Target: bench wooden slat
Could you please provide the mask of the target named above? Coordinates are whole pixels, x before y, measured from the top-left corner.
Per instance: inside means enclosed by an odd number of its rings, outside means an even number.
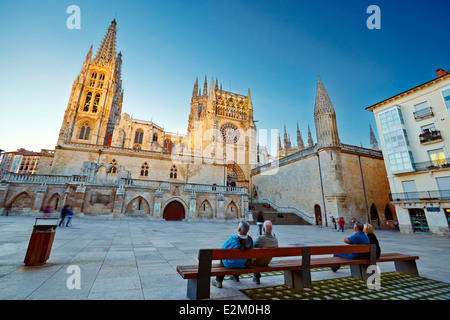
[[[214,249],[213,251],[212,260],[218,260],[239,259],[260,258],[275,257],[279,257],[302,256],[302,247],[279,247],[277,248],[255,248],[247,251],[243,251],[238,249]]]
[[[337,246],[312,246],[311,249],[311,255],[317,255],[334,254],[355,253],[366,253],[370,252],[370,245],[341,245]]]

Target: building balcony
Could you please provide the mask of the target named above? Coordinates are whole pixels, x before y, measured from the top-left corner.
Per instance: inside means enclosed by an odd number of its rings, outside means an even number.
[[[435,190],[433,191],[419,191],[415,192],[395,193],[389,195],[390,201],[393,202],[397,202],[420,201],[450,201],[450,190]]]
[[[414,116],[415,120],[422,120],[433,116],[432,108],[430,107],[428,107],[414,112]]]
[[[450,169],[450,158],[445,158],[447,159],[441,159],[434,161],[433,161],[414,163],[415,170],[416,172],[434,170],[446,169]]]
[[[422,144],[426,144],[432,142],[440,141],[442,140],[442,136],[440,131],[438,130],[434,130],[436,131],[427,131],[419,135],[420,143]]]

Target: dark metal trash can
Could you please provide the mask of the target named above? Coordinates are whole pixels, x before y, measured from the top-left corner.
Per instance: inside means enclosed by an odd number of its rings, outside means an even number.
[[[55,232],[59,218],[36,218],[35,224],[31,235],[27,251],[24,260],[25,266],[36,266],[45,264],[49,257],[55,234]]]

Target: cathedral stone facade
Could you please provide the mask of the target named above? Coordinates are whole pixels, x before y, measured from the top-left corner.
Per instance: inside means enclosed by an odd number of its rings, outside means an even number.
[[[258,147],[250,89],[246,95],[223,90],[217,79],[205,77],[202,85],[195,79],[186,134],[168,132],[154,122],[135,119],[122,111],[124,91],[122,87],[122,54],[116,52],[117,23],[113,19],[95,56],[91,47],[74,82],[59,133],[55,150],[42,150],[35,175],[8,173],[2,176],[0,186],[0,213],[37,215],[47,204],[58,210],[65,204],[73,205],[75,216],[137,217],[171,220],[211,220],[250,219],[248,202],[269,202],[281,209],[288,208],[312,224],[327,212],[348,218],[355,215],[361,219],[370,205],[375,206],[380,218],[385,218],[381,212],[387,207],[389,190],[381,152],[342,144],[339,139],[335,111],[320,79],[318,84],[314,115],[318,143],[313,143],[310,130],[308,134],[308,144],[305,149],[299,130],[297,136],[299,146],[295,149],[285,135],[285,145],[282,149],[280,140],[278,155],[268,155],[265,146]]]
[[[313,143],[311,133],[308,126],[308,146],[304,145],[301,134],[297,125],[297,147],[293,147],[285,132],[284,148],[279,137],[278,156],[275,161],[258,167],[252,170],[252,188],[251,201],[267,203],[282,212],[294,212],[305,220],[312,224],[331,225],[331,217],[338,218],[343,217],[347,224],[354,219],[393,226],[396,219],[395,209],[389,202],[389,186],[382,154],[378,147],[373,132],[370,127],[370,135],[371,149],[348,145],[341,143],[338,132],[335,110],[322,82],[319,77],[317,88],[314,110],[314,116],[317,139],[317,143]]]

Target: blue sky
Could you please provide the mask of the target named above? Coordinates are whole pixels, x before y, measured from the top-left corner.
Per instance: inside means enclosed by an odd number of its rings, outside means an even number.
[[[450,27],[447,17],[450,10],[450,0],[412,1],[380,1],[376,0],[332,1],[268,1],[206,0],[178,1],[168,0],[91,1],[73,0],[9,1],[1,0],[0,5],[0,130],[0,149],[11,151],[22,147],[34,151],[54,148],[72,86],[91,44],[98,48],[112,19],[117,18],[117,50],[123,53],[123,75],[124,96],[123,111],[138,119],[153,121],[168,131],[186,133],[192,91],[196,76],[202,84],[205,76],[217,78],[225,90],[246,94],[250,87],[258,129],[281,129],[285,124],[295,145],[297,120],[306,143],[309,124],[316,142],[313,114],[317,76],[321,78],[335,107],[340,137],[343,143],[369,147],[369,123],[377,133],[373,114],[366,107],[436,77],[436,68],[450,69],[448,36]],[[67,7],[74,4],[81,8],[81,30],[71,30],[66,27]],[[381,30],[369,30],[366,25],[368,5],[377,4],[381,10]]]

